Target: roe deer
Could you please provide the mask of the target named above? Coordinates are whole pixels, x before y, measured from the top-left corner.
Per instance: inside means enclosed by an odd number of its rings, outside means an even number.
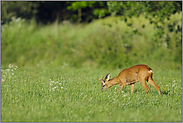
[[[145,65],[137,65],[133,66],[127,69],[122,70],[119,74],[119,75],[112,79],[110,79],[110,73],[106,75],[105,79],[103,80],[102,76],[99,80],[101,81],[102,85],[102,90],[106,90],[112,86],[117,84],[121,84],[120,85],[119,91],[121,91],[125,85],[131,85],[131,93],[133,93],[134,87],[135,82],[137,82],[139,81],[145,89],[147,94],[149,90],[149,88],[146,83],[146,79],[153,87],[155,87],[159,94],[160,95],[161,95],[160,88],[153,80],[152,75],[153,75],[153,71],[152,70],[149,66]]]

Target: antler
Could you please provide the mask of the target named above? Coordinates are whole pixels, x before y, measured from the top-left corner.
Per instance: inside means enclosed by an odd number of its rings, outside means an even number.
[[[103,81],[102,75],[101,78],[98,80]]]

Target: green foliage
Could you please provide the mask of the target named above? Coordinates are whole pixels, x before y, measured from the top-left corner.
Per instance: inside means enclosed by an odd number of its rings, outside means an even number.
[[[84,66],[103,67],[120,68],[125,66],[129,66],[140,63],[150,64],[155,65],[154,63],[161,63],[163,68],[167,69],[172,68],[181,68],[182,54],[181,39],[182,41],[182,33],[174,31],[170,31],[168,27],[169,23],[175,23],[172,29],[182,27],[181,22],[182,18],[181,13],[177,13],[170,16],[170,20],[165,20],[165,26],[164,30],[165,34],[161,38],[157,35],[158,29],[153,27],[155,26],[149,23],[149,20],[142,15],[137,18],[133,17],[131,18],[127,18],[128,22],[127,24],[121,17],[110,17],[103,19],[98,20],[93,22],[89,24],[83,25],[82,24],[76,25],[66,22],[57,25],[57,23],[51,25],[45,26],[38,26],[38,28],[33,20],[29,23],[23,20],[19,19],[15,19],[9,24],[3,25],[1,29],[1,34],[2,38],[1,42],[2,54],[2,64],[6,65],[10,63],[14,63],[20,66],[42,66],[46,65],[53,66],[65,66],[79,67]],[[133,23],[133,26],[128,26],[128,23]]]
[[[182,23],[180,23],[180,21],[182,17],[183,16],[179,14],[182,12],[182,1],[168,1],[170,2],[164,1],[155,1],[157,2],[143,1],[136,2],[130,1],[109,1],[107,2],[108,8],[110,13],[115,16],[116,14],[123,15],[124,15],[123,18],[128,24],[128,26],[133,26],[134,22],[129,22],[127,18],[128,17],[137,17],[141,15],[141,13],[145,17],[153,24],[155,29],[157,30],[155,35],[157,40],[157,36],[161,41],[160,42],[165,44],[168,45],[169,45],[170,40],[170,36],[172,32],[177,33],[182,33]],[[182,36],[181,36],[178,34],[176,38],[174,37],[176,41],[177,43],[174,43],[174,47],[175,47],[179,49],[179,47],[182,43]],[[137,29],[136,31],[138,32],[139,30]],[[162,37],[166,37],[167,38],[162,38]],[[172,18],[176,17],[175,18],[175,19]],[[154,40],[155,42],[157,41],[155,40]],[[166,43],[165,41],[166,39]]]
[[[94,17],[93,18],[97,17],[102,18],[100,17],[105,17],[107,13],[108,15],[109,13],[106,7],[105,2],[97,1],[78,1],[74,2],[67,2],[71,4],[66,8],[70,10],[78,11],[78,16],[77,14],[78,20],[78,22],[81,22],[82,19],[81,19],[83,15],[88,15],[88,14],[90,15],[89,18],[92,19],[90,16],[92,16],[92,15],[96,16]],[[91,8],[90,9],[91,9],[92,12],[89,12],[90,11],[89,9],[88,11],[88,12],[86,12],[84,12],[88,10],[87,9]],[[76,17],[73,15],[72,15],[72,16]]]
[[[170,2],[164,1],[154,1],[156,2],[148,1],[115,1],[108,1],[107,3],[109,12],[113,15],[119,14],[122,15],[130,17],[135,16],[140,16],[138,15],[142,14],[146,16],[144,17],[151,18],[155,16],[157,16],[159,17],[157,21],[156,19],[156,22],[165,20],[163,19],[167,17],[168,17],[172,14],[182,11],[182,2],[180,1],[168,1]]]
[[[108,10],[104,8],[102,9],[95,9],[93,12],[93,14],[99,18],[105,17],[108,13],[109,14]]]
[[[36,67],[26,68],[16,67],[12,64],[8,67],[4,65],[1,69],[1,74],[4,79],[1,83],[1,121],[4,122],[182,122],[182,80],[181,78],[182,74],[181,70],[170,70],[166,71],[163,69],[157,70],[152,68],[154,72],[153,79],[160,87],[162,93],[161,97],[153,86],[147,83],[151,90],[146,94],[144,89],[140,83],[135,84],[134,92],[131,96],[130,90],[130,86],[125,86],[120,93],[116,93],[119,85],[112,87],[107,91],[101,91],[101,84],[99,80],[100,75],[104,76],[109,72],[111,73],[111,77],[117,76],[120,70],[115,69],[111,70],[107,69],[92,69],[87,68],[83,69],[74,69],[59,67],[55,68],[51,67],[37,68]]]
[[[74,2],[71,2],[71,5],[66,8],[76,10],[83,8],[90,7],[92,7],[95,2],[96,4],[96,1],[78,1]]]

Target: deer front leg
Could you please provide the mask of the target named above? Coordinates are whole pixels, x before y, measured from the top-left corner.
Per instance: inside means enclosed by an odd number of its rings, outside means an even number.
[[[140,77],[139,81],[145,89],[147,94],[149,90],[149,88],[146,83],[145,79],[143,78],[141,79]]]
[[[120,92],[123,88],[125,85],[126,84],[120,84],[118,92]]]
[[[133,92],[134,88],[134,84],[131,84],[131,95]]]

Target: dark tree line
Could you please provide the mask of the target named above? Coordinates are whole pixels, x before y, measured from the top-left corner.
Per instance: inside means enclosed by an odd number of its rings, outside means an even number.
[[[48,1],[35,1],[37,2],[31,1],[1,1],[1,22],[2,24],[10,21],[12,16],[16,17],[20,17],[28,20],[34,18],[39,23],[43,23],[45,24],[55,22],[53,21],[58,20],[59,22],[64,20],[68,20],[72,22],[89,22],[93,20],[94,19],[105,17],[111,15],[122,15],[130,17],[133,16],[139,16],[139,14],[144,14],[147,18],[151,19],[150,16],[151,14],[153,18],[153,16],[158,15],[160,20],[165,17],[167,17],[172,14],[176,12],[182,11],[182,1],[157,1],[153,2],[147,1],[141,1],[137,2],[131,1],[52,1],[54,2]]]
[[[1,23],[5,23],[10,21],[12,16],[19,17],[20,17],[28,20],[32,18],[37,19],[35,20],[39,23],[51,23],[55,21],[56,20],[60,21],[67,20],[74,22],[89,22],[93,19],[94,19],[98,18],[101,12],[99,11],[102,10],[103,12],[104,8],[106,12],[107,10],[107,4],[106,2],[84,1],[72,2],[71,0],[70,2],[66,1],[56,1],[52,2],[48,1],[49,2],[41,1],[36,2],[30,1],[32,2],[24,1],[25,2],[19,1],[2,1],[1,4],[2,5],[1,10],[2,12]],[[107,14],[104,15],[107,16]]]

